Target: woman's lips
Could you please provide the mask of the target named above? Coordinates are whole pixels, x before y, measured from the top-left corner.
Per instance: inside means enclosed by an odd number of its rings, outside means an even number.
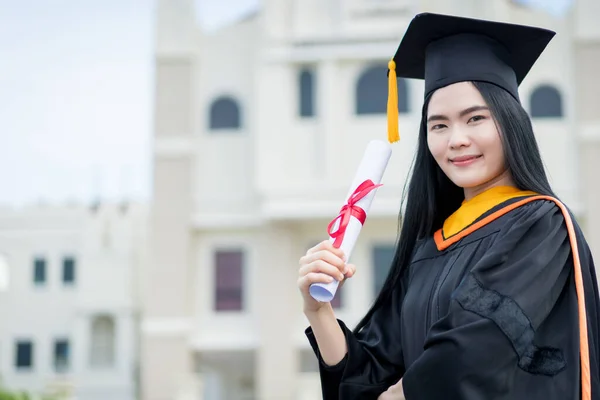
[[[450,161],[453,165],[460,166],[466,166],[470,165],[475,162],[480,158],[483,156],[479,155],[469,155],[467,156],[463,156],[457,157],[450,159]]]

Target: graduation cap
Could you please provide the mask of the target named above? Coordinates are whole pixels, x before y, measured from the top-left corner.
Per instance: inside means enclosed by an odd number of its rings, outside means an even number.
[[[390,143],[399,140],[398,121],[397,77],[420,79],[425,80],[425,98],[439,88],[455,83],[466,81],[479,81],[494,84],[508,91],[519,102],[518,87],[555,34],[553,31],[536,27],[430,13],[422,13],[415,16],[409,25],[393,59],[389,62],[388,137]]]

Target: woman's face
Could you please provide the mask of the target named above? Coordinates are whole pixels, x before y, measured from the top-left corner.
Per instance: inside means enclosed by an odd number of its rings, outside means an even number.
[[[465,198],[469,199],[493,186],[511,184],[511,179],[506,167],[500,134],[483,98],[473,84],[469,82],[460,82],[437,90],[432,96],[428,107],[427,122],[427,137],[429,149],[439,166],[452,182],[465,189]]]

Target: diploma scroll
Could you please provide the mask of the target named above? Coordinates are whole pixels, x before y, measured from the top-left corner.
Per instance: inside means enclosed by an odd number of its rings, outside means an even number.
[[[373,140],[368,144],[349,191],[345,203],[337,217],[329,223],[328,231],[331,241],[335,247],[341,248],[346,256],[346,262],[349,262],[351,254],[369,212],[377,187],[381,186],[381,181],[392,152],[390,144],[380,140]],[[334,297],[340,282],[335,280],[330,283],[316,283],[311,285],[309,292],[314,299],[321,302],[330,302]]]

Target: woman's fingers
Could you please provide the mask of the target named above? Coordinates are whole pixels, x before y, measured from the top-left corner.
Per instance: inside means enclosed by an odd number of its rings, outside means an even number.
[[[340,282],[347,278],[351,277],[355,274],[356,268],[354,265],[346,264],[344,255],[342,250],[335,248],[329,240],[325,240],[307,251],[306,255],[300,258],[299,262],[300,266],[298,273],[301,280],[309,275],[313,278],[306,278],[313,283],[327,283],[333,281],[324,277],[332,277]],[[319,279],[313,282],[312,279]]]
[[[356,272],[356,266],[352,264],[347,264],[347,271],[345,275],[346,278],[350,278],[354,276]]]
[[[344,259],[344,256],[343,251],[339,248],[334,247],[330,240],[324,240],[315,246],[309,249],[306,254],[310,255],[319,251],[326,250],[330,251],[331,252],[340,258]]]
[[[300,265],[306,265],[316,261],[320,260],[324,261],[333,266],[337,267],[340,272],[343,272],[346,266],[345,260],[334,253],[328,250],[320,250],[318,251],[304,256],[299,260]]]
[[[301,277],[310,273],[322,273],[332,277],[339,281],[344,280],[344,275],[340,272],[340,268],[330,264],[322,259],[318,259],[307,264],[302,265],[298,272]]]
[[[333,278],[327,274],[315,272],[310,272],[298,278],[298,286],[302,289],[307,289],[311,285],[315,283],[331,283],[333,280]]]

